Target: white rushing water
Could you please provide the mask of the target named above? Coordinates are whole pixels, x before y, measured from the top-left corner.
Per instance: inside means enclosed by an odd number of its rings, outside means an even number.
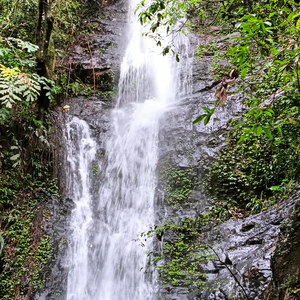
[[[68,159],[70,166],[67,180],[68,184],[69,197],[74,199],[76,206],[72,214],[71,228],[73,232],[70,248],[70,270],[68,278],[67,300],[148,300],[155,299],[154,285],[141,269],[146,263],[145,251],[151,249],[151,240],[146,245],[146,249],[141,247],[135,241],[137,234],[147,230],[154,222],[154,196],[156,184],[155,171],[158,158],[158,139],[159,119],[173,104],[180,88],[181,93],[187,93],[190,85],[186,83],[189,79],[182,80],[179,75],[181,66],[176,63],[174,58],[163,57],[153,41],[142,37],[142,29],[132,12],[130,16],[131,23],[130,32],[131,36],[121,68],[121,75],[119,85],[119,93],[116,106],[111,115],[112,129],[111,137],[106,142],[106,168],[99,171],[104,174],[104,178],[100,183],[100,190],[91,194],[91,180],[89,176],[97,148],[96,142],[92,138],[87,123],[74,117],[67,125]],[[135,7],[137,0],[131,0],[131,6]]]

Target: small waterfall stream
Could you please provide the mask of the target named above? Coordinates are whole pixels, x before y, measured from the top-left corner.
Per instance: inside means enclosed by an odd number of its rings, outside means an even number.
[[[156,299],[152,284],[141,269],[146,263],[145,251],[151,249],[151,241],[147,241],[145,249],[141,247],[135,241],[138,233],[147,230],[148,226],[154,223],[154,196],[156,184],[155,171],[158,158],[158,141],[159,119],[174,103],[179,87],[181,92],[187,94],[189,87],[187,75],[183,84],[179,74],[182,65],[176,63],[175,59],[161,56],[153,41],[142,37],[142,29],[131,12],[130,39],[122,65],[118,97],[115,108],[111,114],[111,136],[106,142],[106,164],[99,167],[104,179],[99,183],[100,187],[98,191],[91,191],[91,180],[90,175],[93,162],[96,158],[97,144],[92,135],[86,122],[75,117],[67,123],[67,136],[69,171],[67,175],[69,197],[74,199],[76,206],[72,212],[71,229],[73,233],[69,252],[70,268],[68,277],[67,300],[147,300]],[[131,10],[136,4],[137,0],[131,0]]]

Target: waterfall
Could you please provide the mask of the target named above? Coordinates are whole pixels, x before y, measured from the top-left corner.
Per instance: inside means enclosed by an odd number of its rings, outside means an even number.
[[[86,122],[75,117],[71,119],[67,125],[67,135],[69,171],[67,175],[69,197],[74,199],[76,206],[72,213],[71,229],[73,233],[69,252],[70,268],[68,277],[67,300],[148,300],[155,299],[154,285],[150,278],[146,278],[141,268],[145,266],[147,257],[144,252],[151,249],[151,241],[147,241],[145,248],[140,247],[135,240],[138,234],[148,229],[154,222],[154,195],[156,184],[155,172],[158,158],[158,141],[159,119],[175,102],[176,94],[188,92],[187,77],[183,80],[179,76],[182,65],[178,65],[173,57],[163,57],[160,53],[162,48],[157,48],[154,41],[142,37],[142,29],[135,16],[131,13],[130,40],[122,63],[118,97],[111,115],[111,133],[106,143],[106,166],[100,165],[100,174],[104,174],[98,191],[92,191],[89,173],[91,173],[92,161],[96,159],[97,143],[93,138]],[[131,12],[137,0],[131,0]]]
[[[72,266],[68,278],[68,292],[67,299],[86,299],[85,288],[88,283],[88,252],[89,254],[88,243],[89,235],[88,233],[92,223],[92,216],[91,197],[89,186],[89,176],[91,163],[95,156],[96,150],[95,142],[90,136],[90,131],[86,122],[75,117],[67,124],[67,159],[70,165],[67,176],[67,194],[74,199],[76,207],[72,212],[71,227],[73,231],[71,252],[70,257],[72,261]]]

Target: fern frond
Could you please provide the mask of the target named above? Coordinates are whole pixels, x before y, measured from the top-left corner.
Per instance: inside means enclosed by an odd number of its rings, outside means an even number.
[[[10,78],[16,76],[20,73],[20,69],[16,67],[12,69],[4,66],[5,65],[0,64],[0,71],[3,77]]]

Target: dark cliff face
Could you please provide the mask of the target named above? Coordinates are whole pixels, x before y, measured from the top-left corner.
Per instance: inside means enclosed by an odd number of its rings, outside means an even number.
[[[64,111],[62,107],[55,112],[50,112],[56,121],[56,143],[55,160],[56,166],[55,174],[58,178],[62,199],[52,198],[48,200],[46,205],[50,215],[44,226],[45,232],[52,237],[54,256],[49,266],[45,268],[39,276],[44,282],[44,289],[31,298],[41,300],[58,300],[66,299],[67,280],[68,272],[67,252],[70,235],[69,225],[71,212],[74,207],[73,199],[66,198],[66,173],[67,168],[66,153],[66,141],[64,136],[65,124],[70,116],[77,116],[87,122],[92,130],[92,134],[98,142],[98,154],[103,158],[102,148],[110,128],[110,109],[117,94],[117,89],[120,67],[124,53],[127,39],[126,31],[128,4],[126,0],[116,0],[106,4],[104,0],[100,10],[95,12],[95,18],[91,21],[99,24],[100,32],[78,39],[68,54],[72,62],[65,67],[70,68],[71,81],[79,77],[86,86],[93,86],[93,72],[95,72],[96,84],[96,90],[101,92],[95,96],[92,92],[89,97],[82,96],[65,99],[62,105],[70,105],[70,112]],[[87,47],[86,40],[88,40],[92,55],[92,59]],[[98,182],[99,178],[94,176],[94,189]]]
[[[182,100],[178,106],[162,117],[160,124],[159,142],[158,185],[156,192],[156,222],[161,223],[176,216],[181,218],[207,213],[214,202],[206,196],[201,185],[210,163],[226,143],[225,134],[229,130],[228,120],[237,116],[243,111],[242,94],[236,94],[228,99],[225,107],[218,107],[210,123],[205,127],[202,122],[192,126],[192,122],[201,112],[201,106],[213,107],[215,100],[214,94],[219,82],[210,72],[213,56],[207,52],[201,60],[193,59],[192,68],[193,89],[191,95]],[[285,298],[287,288],[280,288],[285,281],[285,272],[291,278],[298,276],[298,247],[299,237],[296,229],[299,224],[296,208],[290,222],[295,225],[285,228],[280,225],[289,215],[290,211],[298,202],[299,197],[297,195],[284,202],[280,208],[272,208],[255,216],[240,220],[231,220],[212,229],[204,234],[203,239],[217,250],[221,260],[229,262],[230,268],[246,291],[249,299],[277,299],[277,288],[281,294],[280,299],[298,299],[296,298]],[[105,150],[104,143],[110,133],[110,113],[116,96],[120,67],[125,50],[127,38],[126,30],[127,18],[127,1],[121,0],[104,7],[104,18],[95,17],[93,21],[101,24],[102,33],[88,36],[93,58],[93,65],[89,52],[84,51],[85,43],[82,39],[71,51],[73,75],[88,84],[93,84],[93,71],[96,75],[96,88],[100,91],[95,98],[92,92],[90,99],[82,96],[68,99],[64,102],[71,107],[68,113],[62,110],[59,114],[62,128],[68,114],[85,120],[92,130],[93,137],[97,140],[99,162],[105,164]],[[34,299],[65,299],[67,272],[66,259],[65,255],[68,243],[68,218],[73,207],[72,199],[65,199],[61,201],[56,200],[50,204],[52,217],[46,229],[54,236],[56,255],[47,273],[46,290]],[[208,278],[207,288],[203,290],[196,290],[190,293],[184,288],[160,285],[159,296],[165,299],[176,299],[180,300],[191,299],[246,299],[239,285],[225,266],[212,261],[199,267]],[[188,201],[181,203],[175,208],[170,207],[167,200],[166,181],[162,173],[167,169],[188,171],[191,177],[191,192]],[[196,48],[205,37],[190,35],[191,46],[188,55],[192,57]],[[64,144],[62,136],[60,148],[61,173],[65,163]],[[101,173],[94,177],[92,188],[97,189],[101,178]],[[228,40],[223,37],[216,37],[215,41],[219,48]],[[65,175],[59,174],[61,187],[64,195]],[[296,242],[289,248],[285,240],[288,236]],[[238,89],[235,85],[231,90]],[[277,241],[279,236],[280,246]]]
[[[272,292],[271,290],[269,299],[276,299],[276,297],[281,300],[295,300],[300,298],[300,293],[299,288],[300,284],[299,280],[300,264],[300,223],[299,214],[300,204],[298,201],[291,209],[288,216],[286,216],[280,226],[280,232],[277,245],[271,260],[271,265],[273,273],[273,283],[275,288]],[[299,193],[297,193],[296,198]]]
[[[203,234],[203,241],[215,248],[222,262],[227,262],[229,267],[233,274],[220,262],[212,261],[198,267],[207,276],[208,280],[203,290],[188,291],[188,289],[169,286],[161,286],[160,293],[164,299],[216,299],[247,299],[240,286],[241,284],[247,294],[248,299],[298,299],[298,291],[295,287],[299,287],[298,277],[299,273],[299,234],[297,230],[299,226],[298,213],[299,195],[298,193],[277,207],[273,207],[254,216],[238,220],[230,220],[211,229]],[[238,117],[244,109],[242,102],[244,95],[237,93],[228,99],[224,107],[217,107],[212,119],[206,127],[201,122],[192,126],[192,121],[203,112],[201,106],[212,108],[216,100],[214,96],[218,83],[211,74],[212,57],[205,55],[200,61],[195,57],[193,61],[193,94],[187,98],[175,109],[162,118],[159,139],[159,157],[158,172],[159,180],[156,195],[157,213],[156,217],[158,224],[175,217],[184,218],[207,213],[214,202],[205,195],[202,185],[209,164],[224,146],[226,142],[225,134],[230,129],[229,119]],[[188,201],[178,204],[174,209],[167,204],[169,195],[168,184],[163,174],[167,170],[176,170],[193,173],[193,179],[201,184],[190,185],[191,191]],[[191,44],[190,55],[204,38],[190,35]],[[219,48],[227,39],[223,37],[215,37],[214,41]],[[231,87],[229,91],[238,89],[239,81]]]

